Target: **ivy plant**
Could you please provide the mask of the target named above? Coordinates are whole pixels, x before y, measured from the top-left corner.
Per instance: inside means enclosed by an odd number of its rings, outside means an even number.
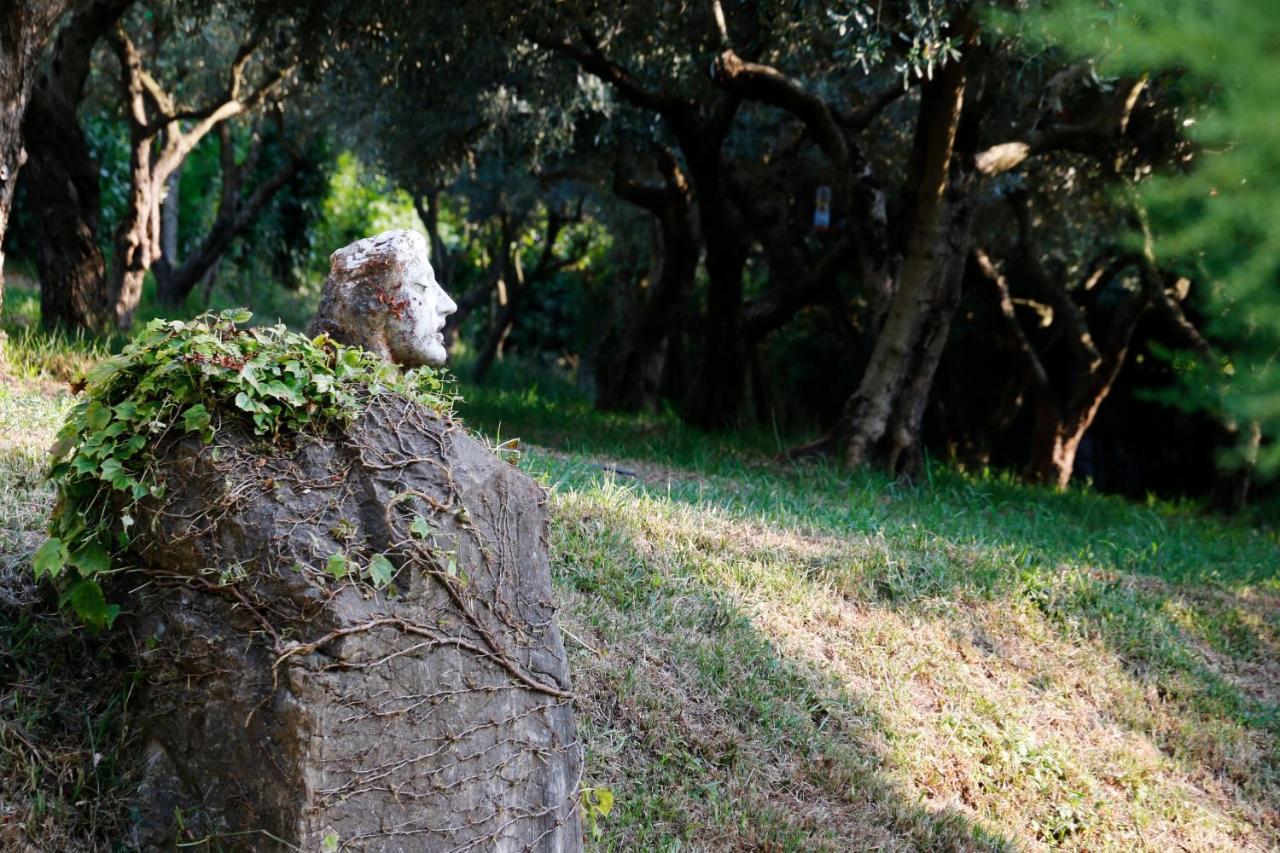
[[[107,602],[99,579],[122,568],[138,501],[164,498],[164,487],[153,476],[157,447],[188,434],[210,443],[218,427],[232,418],[270,442],[289,434],[318,434],[353,421],[373,394],[383,391],[401,394],[442,413],[451,409],[455,396],[443,372],[424,367],[405,371],[357,347],[343,346],[323,335],[313,339],[280,326],[241,328],[252,316],[246,309],[202,315],[190,321],[153,321],[118,355],[105,360],[87,374],[82,395],[59,433],[49,475],[58,493],[46,540],[32,559],[35,576],[51,578],[59,587],[61,602],[95,630],[111,626],[120,607]]]

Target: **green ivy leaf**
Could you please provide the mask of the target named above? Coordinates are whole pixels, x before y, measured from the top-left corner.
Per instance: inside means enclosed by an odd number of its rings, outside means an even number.
[[[111,481],[127,473],[121,461],[113,457],[108,457],[102,461],[99,476],[105,481]]]
[[[130,438],[116,454],[118,458],[126,459],[134,455],[146,445],[147,441],[146,437],[142,435],[135,435]]]
[[[382,553],[374,555],[370,561],[368,572],[371,580],[376,588],[381,589],[389,584],[394,574],[394,566]]]
[[[243,411],[251,413],[258,412],[266,408],[264,405],[250,397],[246,392],[240,391],[234,399],[235,406]]]
[[[183,416],[183,422],[185,431],[190,432],[203,432],[211,423],[211,415],[203,404],[197,404],[187,409]]]
[[[298,391],[279,380],[273,380],[263,385],[263,390],[266,394],[294,405],[302,405],[305,401]]]
[[[107,548],[97,542],[93,541],[78,549],[69,561],[80,570],[81,576],[87,578],[99,573],[109,571],[111,564],[111,556]]]
[[[600,816],[607,816],[612,810],[614,803],[614,795],[610,788],[598,787],[594,789],[595,793],[595,808]]]
[[[44,575],[55,577],[60,573],[68,561],[69,555],[66,547],[62,540],[56,537],[50,537],[36,552],[33,558],[34,575],[38,578]]]
[[[422,539],[427,539],[433,532],[429,522],[424,517],[420,515],[415,515],[409,526],[411,533]]]
[[[93,400],[85,411],[85,425],[89,430],[98,431],[104,429],[111,420],[111,410],[105,406],[98,400]]]
[[[340,840],[337,834],[330,832],[323,837],[320,848],[321,853],[337,853],[339,848]]]
[[[79,433],[64,434],[60,433],[54,444],[50,449],[51,456],[56,459],[60,459],[66,456],[66,455],[81,437]],[[52,473],[49,477],[53,478]]]
[[[335,553],[328,558],[325,568],[326,573],[337,579],[341,579],[349,573],[349,561],[345,554],[339,553]]]
[[[120,608],[116,605],[108,605],[100,587],[94,580],[82,580],[72,586],[66,596],[76,614],[90,627],[98,629],[110,627],[118,615]]]

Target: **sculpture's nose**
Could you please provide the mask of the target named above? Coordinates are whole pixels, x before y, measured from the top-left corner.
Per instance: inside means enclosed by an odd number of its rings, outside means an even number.
[[[438,304],[438,310],[441,316],[447,316],[456,312],[458,307],[449,295],[441,288],[441,295],[443,298]]]

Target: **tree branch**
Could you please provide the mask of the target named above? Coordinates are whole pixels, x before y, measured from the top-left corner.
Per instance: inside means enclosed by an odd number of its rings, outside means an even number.
[[[896,82],[872,97],[871,101],[864,105],[847,112],[836,112],[835,117],[836,121],[844,128],[855,131],[865,130],[881,113],[910,90],[915,83],[917,78],[912,77],[907,86],[900,85]]]
[[[1019,236],[1019,253],[1021,264],[1033,281],[1034,285],[1046,295],[1066,327],[1068,343],[1079,362],[1090,372],[1096,371],[1102,361],[1102,356],[1095,344],[1084,313],[1061,282],[1044,269],[1035,240],[1032,224],[1032,204],[1028,193],[1013,193],[1009,198],[1017,217]]]
[[[622,66],[606,57],[594,37],[585,28],[582,33],[586,46],[582,46],[541,33],[533,33],[529,39],[536,45],[571,59],[589,73],[614,87],[626,100],[635,106],[665,115],[674,115],[687,109],[688,105],[685,101],[644,87]]]
[[[1047,393],[1051,390],[1050,381],[1045,367],[1028,340],[1020,322],[1017,317],[1008,282],[984,250],[976,248],[971,252],[977,268],[996,291],[998,306],[1014,350],[1021,357],[1030,379],[1043,391]]]
[[[664,183],[660,185],[642,183],[625,174],[624,152],[620,149],[614,163],[613,188],[616,195],[632,204],[643,208],[656,216],[660,216],[673,199],[673,193],[688,194],[689,188],[674,154],[664,146],[654,146],[654,153],[659,170],[662,174]]]
[[[758,341],[782,326],[802,308],[815,304],[832,289],[836,277],[846,266],[854,250],[853,240],[845,239],[832,246],[814,268],[797,280],[791,280],[770,288],[748,302],[743,309],[744,336],[751,341]]]
[[[139,135],[137,130],[147,126],[146,107],[144,97],[146,90],[140,54],[122,26],[118,26],[113,34],[112,41],[121,69],[121,82],[125,97],[126,109],[134,126],[135,136]]]
[[[227,252],[233,243],[253,222],[262,210],[302,169],[303,161],[287,149],[287,161],[265,180],[258,184],[247,198],[242,198],[240,189],[258,161],[261,148],[260,139],[242,163],[236,163],[229,133],[224,125],[219,128],[224,154],[221,161],[223,170],[223,191],[213,225],[201,244],[172,273],[171,291],[179,302],[185,298]]]
[[[832,111],[825,101],[779,71],[769,66],[744,60],[729,47],[717,56],[712,68],[712,80],[722,89],[784,110],[802,121],[839,173],[848,174],[850,161],[848,145]]]
[[[1006,172],[1017,167],[1030,157],[1057,150],[1069,150],[1101,158],[1127,130],[1130,117],[1148,80],[1144,76],[1118,88],[1116,97],[1102,108],[1092,121],[1085,124],[1057,125],[1033,133],[1025,140],[1000,143],[980,152],[974,160],[979,173],[990,176]]]

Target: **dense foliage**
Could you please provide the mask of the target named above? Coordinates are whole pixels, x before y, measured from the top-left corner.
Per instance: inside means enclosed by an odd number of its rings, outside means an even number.
[[[1185,106],[1184,126],[1198,148],[1192,168],[1181,174],[1161,176],[1143,186],[1142,203],[1149,217],[1149,235],[1156,253],[1176,263],[1199,284],[1199,299],[1213,347],[1181,363],[1191,402],[1261,428],[1268,440],[1243,452],[1260,455],[1256,461],[1274,470],[1280,463],[1280,257],[1280,222],[1274,212],[1280,197],[1280,128],[1273,119],[1271,106],[1280,60],[1274,49],[1280,25],[1248,0],[1224,0],[1213,5],[1211,15],[1203,4],[1189,1],[1128,0],[1100,8],[1084,3],[1064,3],[1042,17],[1046,35],[1113,73],[1152,72],[1167,77]],[[1256,460],[1235,458],[1233,464]]]
[[[355,419],[370,395],[383,391],[401,394],[440,412],[450,410],[453,397],[441,372],[426,367],[403,371],[361,349],[339,345],[323,336],[312,339],[281,327],[238,328],[252,316],[244,310],[197,317],[190,321],[154,321],[118,355],[104,360],[89,373],[83,395],[59,432],[50,477],[57,486],[58,500],[49,528],[50,537],[34,556],[35,574],[57,579],[65,602],[90,626],[108,627],[120,610],[106,601],[98,578],[118,567],[117,557],[129,543],[137,502],[164,497],[165,485],[154,474],[157,449],[188,435],[211,443],[218,428],[231,421],[240,422],[268,443],[296,433],[319,433]]]
[[[1198,495],[1221,509],[1237,510],[1279,459],[1275,280],[1265,99],[1266,26],[1248,27],[1249,4],[1230,4],[1208,24],[1195,3],[1052,3],[936,2],[670,3],[387,4],[376,0],[327,0],[301,11],[258,0],[178,5],[150,0],[98,0],[68,12],[45,79],[35,90],[11,252],[36,268],[43,326],[97,327],[243,305],[299,328],[310,316],[333,249],[391,226],[423,230],[438,279],[460,305],[446,332],[454,362],[480,380],[508,356],[571,375],[601,411],[671,411],[696,428],[776,431],[780,448],[919,479],[930,456],[972,471],[994,467],[1058,487],[1087,480],[1107,491]],[[122,96],[122,84],[151,80],[157,91],[140,105]]]

